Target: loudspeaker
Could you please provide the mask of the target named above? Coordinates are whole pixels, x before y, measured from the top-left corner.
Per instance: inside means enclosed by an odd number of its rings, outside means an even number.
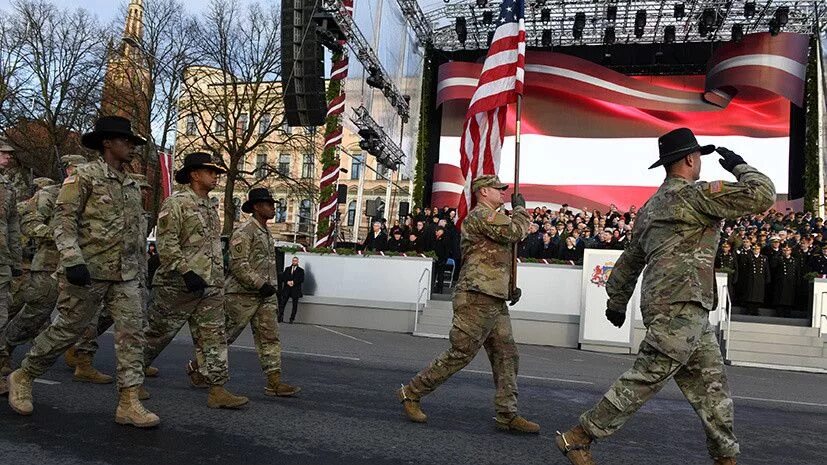
[[[377,217],[379,213],[378,210],[378,202],[375,200],[366,200],[366,215],[373,218]]]
[[[402,217],[408,215],[409,211],[409,203],[405,201],[401,201],[399,205],[399,216]]]
[[[347,202],[348,186],[343,184],[339,184],[337,188],[337,203],[339,204],[343,204]]]
[[[320,126],[324,124],[326,112],[324,70],[324,51],[315,32],[316,25],[312,21],[318,1],[312,0],[282,0],[281,50],[281,72],[284,97],[285,118],[289,126]]]

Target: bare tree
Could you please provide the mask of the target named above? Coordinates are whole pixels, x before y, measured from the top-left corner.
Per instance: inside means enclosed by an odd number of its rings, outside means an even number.
[[[181,118],[185,120],[185,128],[178,145],[184,152],[199,149],[219,154],[226,170],[224,190],[224,235],[232,232],[236,206],[233,201],[233,194],[237,184],[241,183],[247,187],[266,180],[279,179],[291,184],[294,189],[306,190],[313,199],[313,182],[292,179],[269,163],[256,166],[259,174],[254,181],[249,181],[240,166],[248,154],[262,151],[271,152],[278,150],[303,151],[312,150],[313,138],[302,130],[295,134],[281,129],[284,117],[283,92],[280,82],[281,60],[279,13],[274,2],[264,6],[256,2],[242,9],[235,0],[212,0],[208,11],[194,32],[199,66],[190,67],[185,74],[181,94]]]
[[[8,124],[3,117],[5,113],[1,110],[5,107],[7,102],[13,99],[21,87],[20,70],[22,66],[22,36],[14,26],[13,18],[5,12],[0,11],[0,130],[5,129]]]
[[[13,27],[20,41],[19,88],[0,109],[9,123],[6,134],[12,142],[28,155],[25,161],[37,174],[57,176],[57,159],[64,150],[77,148],[77,134],[88,128],[97,114],[106,61],[106,45],[110,38],[94,17],[84,10],[62,10],[42,0],[18,0],[14,5]]]

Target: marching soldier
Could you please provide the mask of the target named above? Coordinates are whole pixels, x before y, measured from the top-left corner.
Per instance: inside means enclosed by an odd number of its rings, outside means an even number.
[[[770,179],[745,163],[742,157],[723,147],[699,146],[692,131],[681,127],[659,138],[660,160],[650,167],[665,166],[667,174],[666,180],[642,209],[635,223],[632,242],[617,261],[606,287],[608,295],[606,318],[618,328],[624,325],[629,300],[644,266],[641,309],[647,332],[633,367],[619,378],[596,406],[582,415],[579,424],[556,438],[557,448],[575,465],[594,464],[589,448],[593,440],[605,438],[617,431],[638,409],[673,377],[700,417],[706,432],[708,450],[716,465],[734,465],[740,447],[733,431],[733,404],[717,339],[709,323],[708,314],[716,305],[713,263],[719,239],[718,227],[720,220],[766,211],[775,200],[775,189]],[[702,156],[715,150],[722,156],[719,164],[736,176],[738,182],[699,182]]]
[[[275,244],[267,228],[267,221],[275,217],[275,200],[266,188],[255,188],[248,193],[248,199],[241,207],[242,211],[253,215],[250,219],[234,231],[229,243],[230,249],[229,274],[225,288],[225,301],[227,344],[232,344],[247,325],[251,325],[255,343],[261,366],[267,378],[266,395],[284,397],[296,395],[301,389],[281,382],[281,348],[277,319],[278,301],[276,294],[277,276]],[[196,346],[196,364],[191,361],[190,378],[196,377],[195,385],[206,378],[206,374],[195,371],[196,367],[204,365],[204,352]]]
[[[10,295],[10,284],[13,278],[21,275],[22,251],[20,240],[20,228],[16,194],[13,184],[0,173],[0,328],[5,327],[8,319]],[[10,162],[13,149],[0,140],[0,168],[5,168]],[[0,394],[4,394],[8,389],[5,378],[0,377]]]
[[[453,301],[454,316],[450,336],[451,348],[436,358],[430,365],[397,391],[397,395],[409,420],[422,423],[428,419],[419,406],[421,398],[431,393],[451,376],[471,362],[482,347],[486,349],[494,375],[496,391],[495,399],[496,425],[501,430],[538,434],[540,426],[517,414],[517,375],[519,356],[512,332],[511,322],[506,301],[511,300],[512,305],[520,299],[519,288],[511,295],[510,271],[514,245],[527,235],[530,221],[522,195],[512,196],[513,213],[510,218],[498,210],[503,204],[503,191],[508,188],[494,175],[483,175],[473,181],[472,188],[477,204],[462,224],[462,255],[465,263],[461,270]]]
[[[156,294],[148,319],[147,344],[144,356],[145,365],[149,366],[173,338],[185,323],[189,323],[195,341],[204,355],[203,367],[209,391],[207,403],[210,408],[239,408],[248,402],[248,398],[234,395],[224,388],[228,376],[227,345],[224,310],[224,275],[218,214],[207,194],[216,187],[218,178],[225,170],[213,161],[208,153],[196,152],[186,156],[183,166],[175,175],[175,181],[185,186],[165,200],[158,217],[157,246],[161,264],[153,279],[153,288]]]
[[[75,172],[64,180],[56,201],[53,221],[53,236],[60,256],[59,294],[56,308],[60,316],[43,332],[36,337],[20,368],[9,376],[9,404],[17,414],[28,415],[32,414],[32,382],[50,367],[60,355],[77,341],[104,304],[114,316],[119,400],[115,416],[116,423],[150,428],[160,422],[158,416],[145,409],[138,398],[138,391],[143,382],[142,353],[145,344],[138,275],[143,254],[143,239],[139,230],[141,213],[140,194],[137,183],[122,170],[132,160],[136,146],[146,144],[145,139],[133,133],[130,120],[110,115],[97,120],[94,131],[82,136],[83,145],[100,153],[100,159],[78,167]]]
[[[49,179],[51,183],[40,188],[28,202],[21,218],[21,231],[35,243],[36,250],[31,262],[28,283],[25,292],[21,292],[21,309],[9,322],[5,330],[0,336],[0,364],[10,366],[11,354],[16,347],[32,340],[49,320],[58,298],[58,280],[53,276],[58,267],[59,253],[54,241],[52,220],[55,209],[55,203],[61,187]],[[88,161],[80,155],[66,155],[61,158],[68,177],[72,175],[76,166]]]

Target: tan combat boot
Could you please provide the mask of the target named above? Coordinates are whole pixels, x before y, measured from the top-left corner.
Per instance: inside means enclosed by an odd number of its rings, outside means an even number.
[[[120,390],[120,395],[115,418],[116,423],[123,425],[131,425],[140,428],[147,428],[157,426],[160,422],[159,417],[145,408],[138,399],[139,387],[135,387],[125,388]]]
[[[536,434],[540,433],[540,425],[530,421],[518,415],[508,418],[497,415],[495,418],[496,426],[499,430],[508,431],[523,433]]]
[[[200,373],[198,364],[196,361],[190,360],[187,365],[186,370],[188,378],[189,377],[191,386],[197,388],[208,388],[209,386],[205,377]]]
[[[736,465],[736,458],[732,457],[719,457],[714,459],[714,465]]]
[[[396,391],[397,398],[403,405],[404,411],[410,421],[418,423],[424,423],[428,420],[426,414],[421,409],[419,399],[414,399],[408,396],[404,385]]]
[[[35,379],[31,377],[22,369],[17,369],[8,377],[9,389],[9,405],[15,412],[21,415],[31,415],[33,411],[32,396],[32,384]]]
[[[280,382],[280,372],[267,373],[267,385],[265,388],[265,394],[269,396],[288,397],[292,396],[301,391],[301,388]]]
[[[113,377],[100,372],[92,366],[92,355],[87,353],[76,352],[75,357],[76,362],[75,371],[73,377],[74,381],[91,383],[96,384],[109,384],[113,382]]]
[[[151,378],[158,377],[159,373],[159,369],[158,368],[153,366],[150,366],[145,369],[145,376]]]
[[[237,396],[231,393],[222,386],[213,385],[209,387],[209,391],[207,403],[209,408],[217,408],[236,409],[248,403],[249,399],[243,396]]]
[[[557,432],[555,443],[557,447],[570,462],[574,465],[596,465],[592,457],[590,450],[590,446],[593,440],[589,434],[579,425],[564,433]]]
[[[77,364],[77,349],[73,346],[67,350],[64,355],[64,360],[67,366],[72,369],[76,368]]]

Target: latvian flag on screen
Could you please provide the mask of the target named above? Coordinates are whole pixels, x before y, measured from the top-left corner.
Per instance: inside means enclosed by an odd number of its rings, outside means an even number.
[[[516,102],[517,96],[523,93],[525,70],[525,43],[524,0],[504,0],[501,6],[498,21],[478,82],[467,112],[460,145],[461,163],[460,167],[464,177],[464,191],[459,203],[457,224],[460,225],[472,206],[471,182],[478,176],[484,174],[497,174],[505,131],[508,104]]]

